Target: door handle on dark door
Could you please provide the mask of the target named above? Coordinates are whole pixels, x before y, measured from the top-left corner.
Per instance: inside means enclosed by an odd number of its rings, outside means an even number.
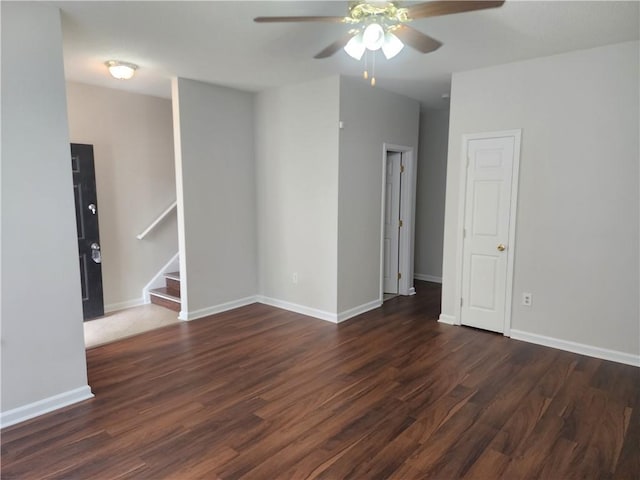
[[[91,256],[92,260],[96,263],[101,263],[101,253],[99,244],[98,244],[94,242],[94,243],[91,244]]]
[[[96,205],[92,203],[88,205],[88,208],[94,216],[96,213]]]

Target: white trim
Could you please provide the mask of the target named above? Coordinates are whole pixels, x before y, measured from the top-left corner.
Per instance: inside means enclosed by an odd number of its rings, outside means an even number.
[[[179,270],[179,252],[177,252],[154,276],[142,289],[142,296],[145,302],[150,304],[149,291],[156,288],[160,288],[165,286],[164,275],[168,272],[175,269]]]
[[[176,188],[177,216],[178,241],[179,253],[179,270],[181,273],[181,283],[180,287],[181,295],[181,311],[178,318],[182,320],[187,320],[188,314],[188,273],[186,261],[186,237],[184,215],[184,202],[182,145],[181,136],[179,81],[178,77],[171,77],[173,133],[175,174]]]
[[[147,235],[171,213],[177,206],[177,202],[175,201],[161,213],[145,230],[136,236],[137,240],[141,240]]]
[[[178,318],[179,320],[189,321],[224,312],[255,303],[257,301],[255,296],[251,296],[231,301],[190,312],[186,311],[180,311]]]
[[[94,396],[89,386],[87,385],[31,403],[0,413],[0,428],[4,428],[30,419],[87,399],[93,398]]]
[[[522,128],[502,131],[468,134],[462,134],[461,164],[458,213],[456,261],[457,280],[454,313],[455,325],[461,325],[461,302],[463,282],[463,232],[465,221],[466,189],[467,177],[467,147],[470,140],[491,138],[514,137],[514,153],[512,169],[511,200],[509,226],[509,240],[507,252],[507,273],[505,291],[505,314],[502,335],[510,336],[511,324],[514,266],[515,242],[519,177],[519,167],[520,161]]]
[[[380,307],[384,303],[379,299],[358,306],[342,312],[337,315],[337,322],[339,323],[364,313],[375,309]]]
[[[379,282],[379,290],[380,298],[384,298],[384,268],[385,258],[384,247],[385,225],[385,215],[386,193],[387,167],[387,145],[383,143],[382,168],[381,193],[380,218],[380,254],[379,273],[380,277]]]
[[[384,297],[384,224],[386,165],[388,152],[398,152],[403,154],[402,163],[405,168],[401,191],[401,216],[404,226],[400,229],[399,246],[399,270],[403,277],[399,280],[398,291],[399,295],[412,295],[411,290],[413,286],[413,272],[415,224],[415,201],[416,197],[415,152],[414,147],[393,144],[384,142],[382,152],[382,174],[380,220],[380,298]]]
[[[511,338],[515,340],[519,340],[575,353],[603,359],[633,366],[640,367],[640,355],[635,355],[623,352],[616,351],[559,339],[518,330],[511,329]]]
[[[414,273],[414,279],[424,281],[443,284],[442,283],[442,277],[426,274]]]
[[[513,293],[515,254],[517,248],[516,241],[517,215],[519,179],[519,170],[521,151],[521,143],[522,129],[517,129],[510,132],[504,132],[514,135],[514,155],[512,167],[511,200],[509,226],[509,247],[507,253],[507,276],[506,281],[505,316],[503,328],[503,334],[510,337],[511,328],[511,324]]]
[[[178,297],[168,293],[158,292],[150,292],[150,295],[152,295],[155,297],[170,301],[176,303],[180,303],[180,297]]]
[[[416,295],[416,292],[415,287],[412,286],[409,290],[408,295],[411,296]]]
[[[333,323],[338,323],[379,307],[382,305],[382,301],[378,299],[337,314],[265,296],[257,295],[198,310],[193,312],[180,311],[178,318],[181,320],[189,321],[227,311],[254,303],[260,303]]]
[[[114,312],[130,308],[136,307],[150,303],[149,301],[146,301],[144,297],[140,297],[142,298],[132,299],[127,301],[108,304],[104,306],[104,310],[105,314]]]
[[[438,322],[450,325],[457,325],[456,317],[449,315],[448,315],[441,313],[439,317]]]
[[[269,297],[259,295],[255,298],[257,302],[294,312],[334,323],[338,323],[338,315],[336,314],[289,302]]]

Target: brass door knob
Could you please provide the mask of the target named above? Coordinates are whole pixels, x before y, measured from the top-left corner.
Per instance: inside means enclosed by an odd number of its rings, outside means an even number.
[[[503,244],[499,244],[497,247],[497,250],[501,252],[505,250],[506,248],[507,247]]]

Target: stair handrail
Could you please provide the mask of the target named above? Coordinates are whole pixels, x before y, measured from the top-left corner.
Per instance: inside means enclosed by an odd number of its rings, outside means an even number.
[[[161,222],[177,207],[177,199],[155,219],[144,231],[137,235],[137,239],[142,240],[146,236]]]

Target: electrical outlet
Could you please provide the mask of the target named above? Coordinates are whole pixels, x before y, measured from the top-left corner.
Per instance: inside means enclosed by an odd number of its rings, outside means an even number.
[[[525,306],[531,306],[532,304],[532,294],[530,293],[523,293],[522,296],[522,305]]]
[[[295,271],[292,275],[292,280],[293,284],[298,284],[298,273],[296,272]]]

